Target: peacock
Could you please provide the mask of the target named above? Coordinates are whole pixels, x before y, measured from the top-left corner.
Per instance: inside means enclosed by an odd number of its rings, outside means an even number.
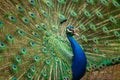
[[[72,36],[76,34],[73,26],[68,26],[66,30],[67,37],[71,44],[72,49],[73,53],[74,57],[73,55],[72,64],[72,71],[73,79],[71,80],[80,80],[80,77],[81,79],[84,75],[86,71],[86,68],[87,60],[84,52],[80,46],[77,42]]]
[[[0,80],[120,80],[120,26],[119,28],[120,22],[120,0],[0,0]]]

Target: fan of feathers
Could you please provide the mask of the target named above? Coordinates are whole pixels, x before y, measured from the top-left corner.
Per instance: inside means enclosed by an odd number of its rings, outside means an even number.
[[[72,56],[73,56],[71,47],[69,42],[67,39],[65,30],[66,26],[70,25],[74,26],[76,31],[79,35],[74,37],[82,47],[87,57],[87,71],[85,75],[82,80],[120,80],[120,23],[120,0],[0,0],[0,80],[70,80],[72,77],[71,66]]]

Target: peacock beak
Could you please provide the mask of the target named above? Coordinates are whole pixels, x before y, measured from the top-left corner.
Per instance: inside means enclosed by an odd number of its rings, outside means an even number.
[[[76,31],[78,30],[75,29],[67,29],[68,32],[73,34],[74,35],[79,36],[79,35]]]
[[[79,34],[75,32],[74,35],[79,36]]]
[[[73,29],[73,34],[77,36],[79,36],[79,34],[78,34],[76,29]]]

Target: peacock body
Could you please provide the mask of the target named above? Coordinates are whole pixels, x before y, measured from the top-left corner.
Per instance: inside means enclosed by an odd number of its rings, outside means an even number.
[[[85,54],[81,47],[73,37],[74,34],[75,36],[75,31],[73,26],[68,26],[66,29],[66,31],[67,37],[71,44],[73,55],[74,55],[72,61],[72,73],[73,77],[72,80],[80,80],[84,75],[86,71],[86,67],[87,61]]]
[[[83,77],[86,71],[86,74],[83,80],[120,80],[120,63],[120,26],[119,28],[120,22],[120,0],[0,0],[0,80],[70,80],[70,79],[76,80]],[[66,32],[66,27],[70,25],[75,27],[75,31],[79,36],[69,37]],[[76,79],[74,77],[74,72],[79,75]],[[77,64],[76,60],[81,59],[78,64]],[[76,58],[74,53],[79,53]],[[70,42],[73,41],[74,45]],[[76,48],[80,48],[76,50]]]

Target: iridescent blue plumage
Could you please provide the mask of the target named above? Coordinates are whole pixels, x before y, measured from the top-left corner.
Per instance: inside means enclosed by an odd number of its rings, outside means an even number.
[[[72,80],[80,80],[84,75],[86,71],[86,67],[87,61],[85,54],[81,47],[75,39],[73,38],[74,32],[73,28],[75,27],[72,26],[68,26],[67,29],[69,31],[66,31],[67,37],[71,44],[72,49],[73,53],[74,57],[73,55],[72,64],[72,73],[73,77]]]

